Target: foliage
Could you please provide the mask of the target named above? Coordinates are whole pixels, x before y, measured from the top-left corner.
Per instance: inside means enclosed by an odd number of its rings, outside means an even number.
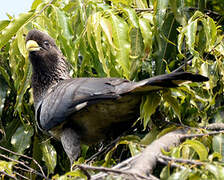
[[[68,1],[56,0],[49,2],[42,0],[34,0],[30,11],[0,22],[0,123],[1,145],[8,149],[31,157],[47,169],[48,176],[57,179],[76,176],[85,177],[79,170],[69,172],[69,163],[59,143],[38,131],[35,123],[32,94],[30,88],[30,79],[32,70],[28,60],[28,54],[25,48],[25,36],[29,30],[36,28],[46,32],[55,39],[57,44],[71,65],[71,74],[75,77],[120,77],[135,81],[159,74],[169,73],[188,61],[192,59],[192,64],[186,67],[187,71],[196,72],[209,77],[211,81],[201,84],[192,83],[183,85],[179,88],[150,94],[144,98],[140,108],[141,116],[138,122],[141,129],[129,136],[125,136],[104,154],[91,161],[93,165],[103,165],[109,167],[132,155],[139,153],[144,145],[149,144],[163,133],[167,133],[170,129],[169,124],[182,124],[197,128],[205,126],[212,122],[224,122],[222,116],[224,112],[223,100],[224,72],[224,37],[223,32],[224,16],[222,0],[208,1],[180,0],[113,0],[109,1],[97,0],[72,0]],[[195,179],[201,177],[205,179],[222,179],[224,170],[223,161],[224,154],[223,145],[224,135],[212,136],[188,140],[164,154],[177,158],[201,160],[206,164],[200,167],[184,164],[185,169],[173,168],[164,165],[156,175],[163,179]],[[83,146],[82,155],[76,163],[82,163],[96,153],[100,145],[92,147]],[[0,162],[0,170],[13,175],[13,167],[17,164],[9,159]],[[0,154],[5,154],[9,157],[16,159],[25,158],[20,156],[0,150]],[[38,171],[38,166],[29,159],[30,166]],[[24,172],[25,177],[31,175]]]

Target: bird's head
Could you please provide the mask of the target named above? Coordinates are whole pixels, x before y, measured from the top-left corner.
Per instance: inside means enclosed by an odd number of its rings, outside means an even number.
[[[26,39],[26,49],[28,50],[29,54],[29,58],[34,67],[35,68],[39,68],[44,69],[52,67],[56,66],[59,60],[64,60],[63,56],[61,52],[57,47],[55,41],[49,36],[47,34],[35,29],[28,32]]]
[[[52,38],[47,34],[38,30],[34,29],[34,30],[29,31],[26,37],[26,49],[28,50],[29,54],[29,59],[32,65],[33,69],[32,81],[32,85],[34,89],[37,89],[36,92],[40,91],[37,96],[42,96],[43,94],[49,87],[62,80],[70,78],[67,63],[63,55],[57,46],[53,38]]]

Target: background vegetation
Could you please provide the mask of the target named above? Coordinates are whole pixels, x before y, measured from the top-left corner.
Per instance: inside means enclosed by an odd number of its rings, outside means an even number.
[[[141,116],[137,121],[136,128],[108,147],[108,142],[103,142],[92,147],[82,146],[82,155],[77,162],[108,167],[112,166],[131,156],[138,154],[149,144],[158,137],[183,125],[191,127],[194,131],[207,132],[203,127],[211,123],[224,122],[223,116],[224,110],[223,88],[224,84],[224,5],[223,0],[117,0],[104,1],[100,0],[54,0],[49,2],[44,0],[34,0],[30,11],[0,22],[0,176],[5,177],[18,178],[25,177],[29,179],[45,174],[49,177],[54,179],[73,177],[86,177],[80,170],[70,171],[69,162],[62,149],[61,144],[44,133],[39,131],[35,123],[32,93],[30,85],[30,79],[32,71],[28,58],[28,54],[25,48],[25,36],[29,30],[36,28],[46,32],[55,39],[57,44],[71,65],[71,76],[76,77],[120,77],[135,81],[160,74],[169,73],[187,62],[192,62],[184,68],[188,71],[202,74],[210,78],[209,82],[199,84],[195,83],[188,84],[176,89],[167,90],[162,92],[153,92],[144,98],[140,108]],[[158,165],[153,175],[165,179],[220,179],[224,178],[224,136],[220,134],[215,136],[207,136],[187,140],[177,147],[172,148],[169,152],[163,152],[167,156],[205,162],[202,166],[180,163],[185,169],[168,165]],[[98,151],[102,152],[94,156]]]

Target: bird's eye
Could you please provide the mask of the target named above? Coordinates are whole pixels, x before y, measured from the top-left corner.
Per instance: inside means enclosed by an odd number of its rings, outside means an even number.
[[[50,48],[50,45],[48,41],[44,41],[43,43],[46,48]]]

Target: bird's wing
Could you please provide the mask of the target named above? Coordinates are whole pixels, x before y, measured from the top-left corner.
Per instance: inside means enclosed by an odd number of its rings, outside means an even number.
[[[129,81],[123,79],[109,78],[77,78],[73,79],[65,80],[57,84],[55,87],[51,88],[51,92],[50,92],[39,102],[35,108],[36,110],[36,118],[38,122],[39,127],[44,130],[49,130],[54,127],[60,124],[70,115],[75,112],[80,110],[85,107],[98,102],[102,100],[111,99],[116,99],[120,96],[116,92],[116,86]]]
[[[139,82],[132,82],[124,79],[112,78],[81,78],[71,79],[65,80],[59,83],[54,87],[51,90],[38,104],[36,108],[36,118],[38,122],[40,127],[45,130],[49,130],[56,126],[60,124],[70,115],[92,104],[96,104],[100,101],[108,99],[116,99],[126,94],[139,94],[162,89],[164,88],[177,87],[181,83],[186,81],[199,82],[207,81],[209,79],[201,75],[184,72],[176,72],[174,73],[166,74],[158,76],[153,77]]]

